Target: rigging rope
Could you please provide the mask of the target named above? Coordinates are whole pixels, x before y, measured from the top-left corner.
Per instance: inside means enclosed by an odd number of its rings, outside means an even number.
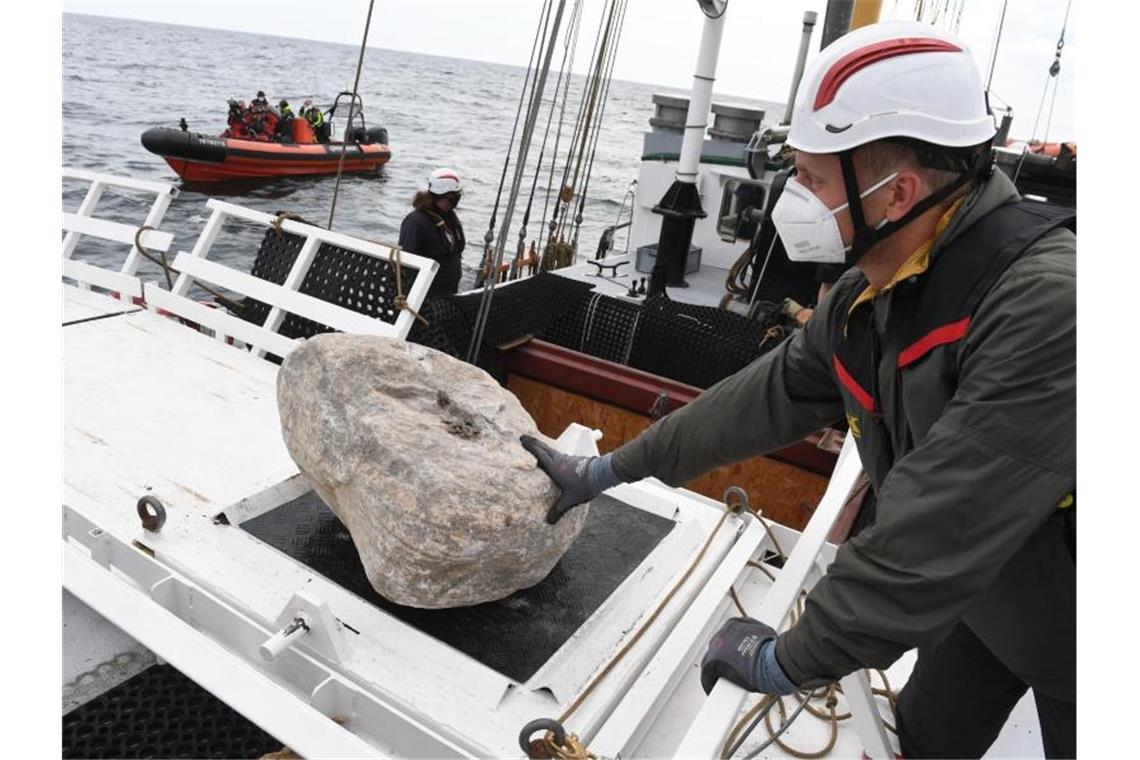
[[[491,271],[497,275],[502,262],[506,241],[522,181],[523,174],[536,120],[541,109],[540,105],[564,12],[566,0],[559,0],[549,44],[546,49],[535,96],[528,111],[527,118],[520,141],[514,176],[501,231],[497,244],[494,267]],[[480,306],[472,336],[467,358],[469,363],[475,363],[481,344],[494,292],[494,278],[487,277],[484,282]]]
[[[575,0],[569,30],[566,36],[562,60],[549,112],[538,159],[536,163],[530,191],[519,234],[518,253],[511,269],[511,280],[517,276],[517,267],[522,259],[530,216],[537,187],[537,182],[543,162],[552,121],[564,75],[568,82],[570,75],[567,70],[567,61],[569,56],[572,66],[571,45],[576,39],[577,28],[581,15],[581,0]],[[542,226],[540,223],[539,233],[541,239]],[[555,156],[557,149],[557,142],[555,144]],[[545,222],[545,210],[543,222]]]
[[[575,227],[571,247],[577,252],[580,227],[583,220],[584,205],[587,196],[598,143],[607,103],[609,90],[612,80],[613,69],[620,42],[622,30],[624,25],[625,13],[628,6],[627,0],[620,0],[621,8],[617,27],[612,46],[608,52],[609,58],[606,67],[604,83],[602,91],[601,106],[597,119],[591,144],[589,158],[582,190],[579,196],[578,208],[574,221]]]
[[[549,20],[549,11],[551,7],[551,0],[545,0],[539,18],[524,80],[516,110],[516,115],[503,165],[495,201],[487,230],[484,236],[484,254],[476,281],[476,287],[482,286],[489,273],[489,265],[492,252],[491,245],[494,239],[494,230],[511,154],[514,148],[514,142],[522,111],[522,106],[533,69],[540,36],[545,28],[543,18]]]
[[[589,64],[587,68],[588,75],[583,87],[570,145],[568,150],[563,174],[550,223],[550,235],[548,241],[548,250],[555,242],[555,229],[562,237],[562,220],[559,215],[565,205],[567,209],[572,199],[572,188],[570,184],[570,173],[582,131],[586,126],[587,102],[595,92],[595,76],[599,54],[602,47],[603,25],[600,20]],[[546,251],[544,251],[541,269],[558,268],[558,266],[552,266]],[[602,18],[610,17],[603,4]]]
[[[1031,145],[1036,139],[1039,123],[1045,100],[1048,95],[1051,83],[1053,87],[1053,97],[1045,132],[1045,136],[1047,137],[1052,117],[1057,91],[1059,87],[1059,74],[1061,70],[1061,58],[1064,46],[1064,39],[1067,28],[1067,24],[1073,0],[1069,0],[1058,41],[1056,45],[1054,59],[1048,71],[1030,139],[1028,144],[1024,148],[1011,180],[1016,183]]]
[[[352,126],[352,119],[358,96],[358,89],[374,3],[374,0],[369,0],[369,6],[358,61],[354,82],[346,132],[342,138],[338,167],[327,227],[331,230],[334,216],[348,143],[348,139]]]
[[[991,89],[994,73],[996,66],[996,60],[1001,41],[1008,2],[1008,0],[1003,0],[999,23],[997,29],[990,62],[986,88],[987,92]]]
[[[563,92],[558,129],[551,159],[543,210],[542,220],[539,230],[538,249],[540,253],[539,270],[544,270],[543,263],[546,256],[543,244],[543,237],[547,231],[547,220],[550,197],[550,192],[553,187],[553,179],[564,120],[570,86],[580,24],[582,12],[579,4],[576,22],[573,26],[570,59],[567,69],[566,83]],[[553,219],[550,223],[550,233],[553,234],[554,224]]]
[[[576,152],[573,176],[568,186],[562,188],[562,198],[566,202],[568,211],[574,190],[578,185],[583,160],[587,151],[587,144],[591,134],[591,129],[596,127],[594,120],[594,111],[597,105],[598,97],[602,84],[603,70],[614,19],[619,0],[611,0],[604,31],[600,44],[591,81],[590,96],[580,136],[580,144],[571,147]],[[563,236],[568,213],[563,216],[558,233]]]

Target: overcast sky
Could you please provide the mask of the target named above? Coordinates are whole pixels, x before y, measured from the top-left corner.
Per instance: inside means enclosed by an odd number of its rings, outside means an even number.
[[[376,0],[368,46],[522,65],[527,63],[541,0]],[[167,0],[163,2],[64,0],[64,11],[359,44],[368,7],[368,0]],[[817,50],[827,0],[730,0],[717,74],[716,93],[782,101],[787,97],[805,9],[820,12],[811,50]],[[619,79],[690,88],[703,17],[694,0],[631,0],[614,73]],[[1014,136],[1030,136],[1069,0],[1009,0],[993,81],[993,92],[1015,108]],[[1050,139],[1075,139],[1074,77],[1079,51],[1077,23],[1080,3],[1074,3],[1068,26]],[[971,48],[984,77],[988,74],[993,39],[1002,7],[1002,0],[964,0],[959,34]],[[585,67],[604,0],[587,0],[576,70]],[[882,18],[912,18],[915,0],[882,0]],[[1042,137],[1051,102],[1046,99],[1037,136]]]

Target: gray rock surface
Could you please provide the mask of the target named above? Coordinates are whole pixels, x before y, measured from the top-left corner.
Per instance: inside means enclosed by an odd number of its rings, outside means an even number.
[[[516,398],[480,369],[424,346],[376,336],[329,334],[308,339],[283,362],[276,382],[283,437],[293,459],[313,483],[318,494],[348,528],[374,590],[394,602],[426,609],[470,605],[498,599],[543,580],[569,547],[585,522],[588,507],[575,509],[552,527],[544,519],[559,491],[517,440],[522,433],[537,434],[535,423]]]

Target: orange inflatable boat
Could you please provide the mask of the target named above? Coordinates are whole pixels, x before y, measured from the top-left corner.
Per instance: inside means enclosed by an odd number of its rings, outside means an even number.
[[[362,172],[374,170],[386,163],[391,157],[386,128],[378,127],[353,129],[350,142],[317,143],[309,126],[304,119],[292,119],[292,142],[271,142],[237,138],[211,136],[179,129],[159,127],[148,130],[141,135],[142,145],[149,151],[162,157],[184,181],[205,182],[240,179],[329,174],[337,173],[343,153],[343,172]]]

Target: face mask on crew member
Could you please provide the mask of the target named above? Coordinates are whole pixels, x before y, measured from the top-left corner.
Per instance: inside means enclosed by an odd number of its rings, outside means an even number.
[[[846,202],[830,210],[815,194],[791,177],[772,212],[772,220],[785,247],[789,260],[797,262],[831,263],[844,264],[849,246],[844,246],[836,215],[849,206]],[[860,199],[865,198],[899,175],[895,171],[874,184],[860,194]],[[885,217],[875,228],[882,228],[888,221]]]

